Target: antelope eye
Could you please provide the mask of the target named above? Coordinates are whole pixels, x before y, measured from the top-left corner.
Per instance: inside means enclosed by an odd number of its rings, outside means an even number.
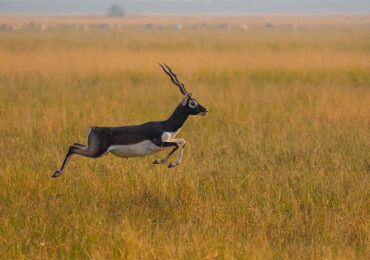
[[[197,106],[197,102],[195,100],[191,100],[189,103],[189,107],[191,108],[195,108]]]

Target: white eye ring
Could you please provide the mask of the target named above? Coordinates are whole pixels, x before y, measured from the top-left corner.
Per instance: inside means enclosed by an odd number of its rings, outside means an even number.
[[[193,109],[197,106],[197,102],[193,100],[189,102],[189,107]]]

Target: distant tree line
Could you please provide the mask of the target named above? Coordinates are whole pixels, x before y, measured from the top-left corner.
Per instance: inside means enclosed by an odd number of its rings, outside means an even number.
[[[125,15],[125,12],[121,6],[117,4],[113,4],[108,10],[108,16],[113,17],[121,17]]]

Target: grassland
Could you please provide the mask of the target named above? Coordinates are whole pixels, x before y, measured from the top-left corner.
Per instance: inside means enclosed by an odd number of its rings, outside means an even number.
[[[57,25],[44,31],[28,29],[0,32],[0,259],[102,259],[122,258],[135,259],[274,259],[278,258],[305,259],[369,259],[370,149],[370,16],[272,17],[249,17],[129,17],[119,20],[101,18],[57,17],[0,17],[0,23],[14,24],[34,22]],[[182,164],[174,169],[151,165],[152,161],[163,154],[126,160],[111,156],[95,160],[75,156],[60,179],[52,179],[51,174],[60,166],[69,145],[75,142],[84,143],[89,125],[117,126],[167,118],[182,97],[155,63],[160,61],[170,64],[201,104],[210,110],[209,116],[190,118],[179,135],[188,141]],[[95,24],[112,21],[122,23],[121,30],[102,30],[76,31],[63,26],[69,23]],[[248,24],[249,30],[217,30],[220,23]],[[147,23],[164,26],[162,30],[144,30]],[[169,28],[176,23],[184,24],[183,31],[174,31]],[[208,30],[198,30],[197,25],[207,21]],[[266,22],[277,26],[272,31],[263,27]],[[291,23],[298,23],[296,30],[287,29]]]

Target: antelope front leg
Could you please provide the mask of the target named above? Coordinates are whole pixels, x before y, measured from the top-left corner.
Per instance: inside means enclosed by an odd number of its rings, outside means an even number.
[[[178,143],[174,142],[162,142],[161,146],[164,147],[169,147],[173,146],[174,147],[172,151],[163,159],[159,161],[159,160],[156,159],[153,163],[154,164],[158,164],[165,163],[168,159],[178,148]]]
[[[180,147],[180,149],[178,157],[176,161],[169,164],[168,168],[171,168],[176,166],[180,164],[183,152],[183,150],[185,146],[186,143],[184,139],[174,139],[173,142],[177,143]]]
[[[167,154],[166,157],[160,160],[156,159],[153,163],[154,164],[161,164],[166,163],[171,155],[178,149],[178,145],[176,143],[176,146],[170,151],[171,152]]]

